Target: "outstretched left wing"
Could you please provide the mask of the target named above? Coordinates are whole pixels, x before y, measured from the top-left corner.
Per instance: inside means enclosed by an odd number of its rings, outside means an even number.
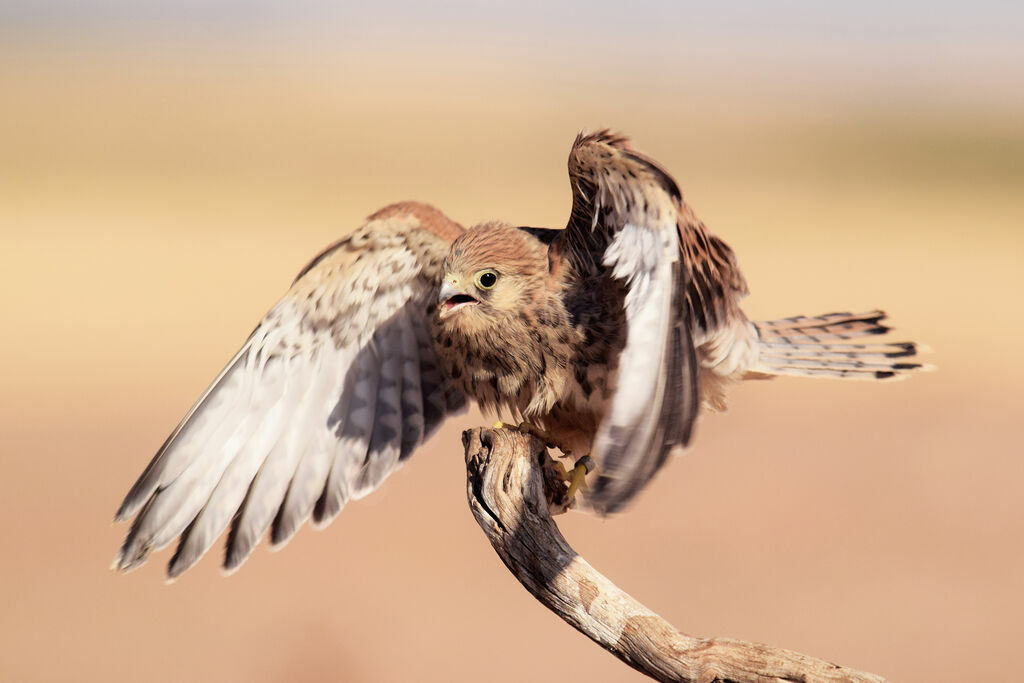
[[[575,267],[616,279],[625,285],[626,342],[618,360],[616,387],[608,411],[598,429],[591,454],[598,466],[598,479],[586,498],[597,511],[609,513],[620,509],[651,479],[674,447],[687,444],[698,408],[697,364],[684,299],[687,274],[681,262],[680,227],[681,194],[672,178],[654,162],[635,151],[624,137],[603,131],[578,137],[571,150],[568,166],[573,195],[572,213],[566,229],[552,249],[563,254]]]
[[[436,305],[442,259],[462,228],[435,209],[424,204],[404,203],[387,207],[370,217],[365,225],[318,256],[299,276],[284,297],[269,311],[242,348],[170,436],[127,495],[115,519],[135,519],[114,564],[124,571],[142,564],[152,550],[181,538],[167,571],[172,579],[194,564],[230,523],[224,566],[230,571],[240,565],[269,528],[274,545],[285,544],[310,515],[319,524],[328,524],[348,500],[358,499],[377,488],[449,414],[465,405],[465,397],[452,388],[434,352],[427,324],[430,306]]]

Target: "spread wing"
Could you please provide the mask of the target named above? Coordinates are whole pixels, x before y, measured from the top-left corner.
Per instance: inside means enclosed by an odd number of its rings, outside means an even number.
[[[626,342],[619,359],[615,389],[594,441],[592,455],[597,463],[599,477],[587,498],[596,510],[607,513],[620,509],[650,480],[674,447],[687,444],[698,407],[697,369],[686,304],[687,270],[683,264],[680,233],[681,194],[672,178],[654,162],[633,150],[625,138],[604,131],[577,138],[569,157],[569,171],[573,194],[572,214],[566,230],[553,247],[578,268],[602,273],[625,284]]]
[[[229,571],[242,564],[269,527],[274,545],[285,544],[308,517],[325,526],[348,501],[368,494],[405,461],[448,414],[463,407],[466,399],[451,387],[436,358],[427,325],[428,312],[436,304],[442,260],[462,228],[428,205],[408,203],[392,205],[371,216],[363,227],[320,254],[299,276],[284,297],[272,308],[239,351],[169,437],[127,495],[115,519],[135,518],[115,563],[123,571],[142,565],[150,551],[181,538],[167,571],[172,579],[197,562],[230,523],[224,566]]]

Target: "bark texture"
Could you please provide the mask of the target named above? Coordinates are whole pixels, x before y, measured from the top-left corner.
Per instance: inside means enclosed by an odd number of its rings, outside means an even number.
[[[473,514],[505,565],[542,604],[628,665],[659,681],[872,681],[885,681],[881,676],[849,669],[806,655],[761,644],[722,638],[702,638],[686,635],[612,583],[574,551],[561,534],[551,516],[566,510],[566,484],[547,463],[546,447],[537,437],[510,429],[475,428],[463,434],[467,467],[467,494]]]

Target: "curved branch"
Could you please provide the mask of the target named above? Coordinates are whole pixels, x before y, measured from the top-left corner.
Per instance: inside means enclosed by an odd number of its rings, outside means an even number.
[[[467,490],[471,511],[505,565],[540,602],[625,663],[651,677],[663,681],[884,681],[882,677],[842,667],[802,654],[761,644],[721,638],[701,638],[685,635],[623,591],[587,563],[567,544],[550,515],[565,510],[565,484],[551,468],[543,465],[548,458],[543,443],[534,436],[507,429],[476,428],[463,433],[468,476]]]

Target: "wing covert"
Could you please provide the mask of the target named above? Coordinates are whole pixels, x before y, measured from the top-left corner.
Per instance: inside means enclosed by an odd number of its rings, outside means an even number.
[[[698,346],[721,326],[737,319],[746,320],[739,307],[739,300],[748,294],[747,285],[738,265],[734,252],[722,239],[710,234],[688,205],[682,203],[679,218],[678,227],[684,267],[686,271],[685,306],[697,339]]]
[[[230,523],[224,566],[231,571],[244,561],[269,528],[274,545],[285,544],[310,515],[318,525],[328,524],[348,500],[360,498],[378,487],[450,414],[463,408],[466,402],[443,375],[429,336],[426,319],[436,302],[442,260],[462,228],[428,205],[408,202],[390,206],[372,215],[364,226],[324,251],[302,270],[286,295],[270,310],[240,350],[169,437],[127,495],[114,519],[135,519],[114,564],[125,571],[144,563],[150,551],[181,538],[167,571],[171,579],[195,564]]]

